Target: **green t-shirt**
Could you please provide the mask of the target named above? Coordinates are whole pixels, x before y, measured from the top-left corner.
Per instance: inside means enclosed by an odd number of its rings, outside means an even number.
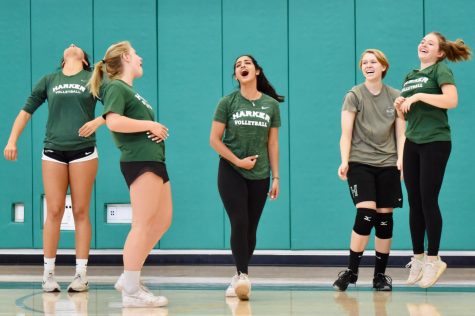
[[[250,156],[259,155],[253,169],[249,170],[243,169],[233,165],[232,166],[247,179],[255,180],[269,178],[270,170],[270,165],[268,153],[268,136],[271,127],[280,127],[281,123],[280,118],[279,102],[267,95],[263,94],[259,99],[252,102],[244,98],[238,90],[222,98],[219,103],[214,116],[214,121],[224,123],[226,127],[223,139],[223,143],[240,159]]]
[[[406,137],[411,141],[419,144],[437,141],[451,141],[450,127],[448,121],[447,109],[442,109],[423,102],[417,102],[412,105],[410,110],[405,116],[407,122]],[[442,94],[441,86],[445,84],[455,84],[454,78],[452,72],[445,63],[439,62],[422,70],[413,70],[405,78],[401,95],[407,98],[417,93]]]
[[[399,96],[399,91],[384,84],[381,91],[378,95],[373,95],[366,87],[364,83],[352,88],[351,92],[346,95],[342,108],[344,110],[356,113],[353,129],[349,161],[356,162],[378,167],[396,166],[397,158],[397,146],[395,132],[395,123],[397,116],[393,103],[395,99]]]
[[[97,101],[91,94],[86,85],[91,76],[91,72],[83,70],[72,76],[66,76],[60,71],[44,76],[40,80],[34,87],[30,96],[22,109],[32,115],[47,99],[48,103],[48,116],[44,144],[45,148],[63,151],[77,150],[89,147],[95,146],[95,134],[88,137],[79,137],[79,130],[85,123],[94,119],[95,106]]]
[[[148,121],[155,121],[153,109],[143,97],[133,90],[133,88],[121,80],[113,80],[105,86],[103,99],[104,107],[104,115],[110,112],[125,116],[132,119]],[[164,142],[157,143],[150,140],[146,132],[126,133],[112,132],[113,137],[116,145],[121,151],[121,156],[120,161],[126,162],[131,161],[150,161],[165,162],[165,147]]]

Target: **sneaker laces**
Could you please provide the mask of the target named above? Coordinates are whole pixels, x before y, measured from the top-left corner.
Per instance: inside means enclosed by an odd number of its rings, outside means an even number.
[[[408,268],[414,267],[413,266],[418,264],[417,261],[419,261],[420,263],[421,260],[414,257],[413,257],[409,263],[407,263],[405,267]]]
[[[139,285],[140,289],[149,294],[153,294],[149,288],[141,281],[140,280]]]
[[[52,282],[56,281],[54,279],[54,273],[52,272],[48,272],[48,273],[45,280],[47,282]]]
[[[410,262],[404,267],[409,268],[410,268],[410,272],[408,272],[412,275],[417,273],[417,274],[421,271],[417,271],[423,268],[424,264],[424,262],[420,259],[418,259],[414,257],[412,257]]]
[[[159,300],[159,297],[155,296],[153,293],[142,290],[144,289],[139,289],[139,290],[135,295],[137,298],[142,299],[148,302],[153,302]]]
[[[348,280],[348,282],[351,278],[352,274],[354,274],[351,270],[347,269],[347,270],[340,271],[338,275],[338,279],[344,280]]]
[[[382,281],[388,284],[392,284],[392,278],[389,276],[382,273],[378,273],[375,277]]]
[[[248,279],[248,275],[244,273],[240,273],[239,276],[239,280],[241,280],[248,281],[249,277]]]

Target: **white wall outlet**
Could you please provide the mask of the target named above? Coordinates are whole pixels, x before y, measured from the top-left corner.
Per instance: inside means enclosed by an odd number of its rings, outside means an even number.
[[[65,204],[65,211],[62,220],[60,228],[60,230],[67,231],[75,230],[74,219],[72,209],[72,204],[71,197],[70,195],[66,195]],[[47,221],[46,220],[47,214],[47,204],[45,196],[43,196],[43,222]]]
[[[106,222],[110,224],[123,223],[125,223],[130,224],[132,220],[132,212],[131,205],[129,204],[107,204],[106,207]]]
[[[24,204],[22,203],[15,203],[14,206],[14,222],[19,223],[24,223]]]

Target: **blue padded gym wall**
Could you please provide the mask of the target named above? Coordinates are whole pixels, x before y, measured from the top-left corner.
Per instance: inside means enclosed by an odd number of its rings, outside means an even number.
[[[128,39],[143,59],[144,76],[133,85],[155,108],[158,120],[170,128],[170,137],[167,141],[167,164],[171,179],[174,202],[173,225],[157,247],[164,249],[227,249],[229,245],[229,223],[217,191],[218,155],[209,147],[209,132],[214,111],[219,99],[238,87],[232,76],[234,59],[242,54],[253,54],[279,93],[287,97],[281,105],[280,154],[281,197],[266,204],[258,234],[258,249],[310,250],[347,249],[355,212],[345,183],[338,179],[341,102],[347,90],[364,80],[357,66],[360,55],[365,48],[379,48],[385,52],[391,64],[385,83],[399,89],[407,71],[418,67],[417,45],[425,33],[436,29],[452,40],[460,37],[475,48],[475,29],[473,25],[475,2],[467,0],[454,0],[448,5],[444,0],[341,0],[335,1],[313,0],[139,0],[135,1],[119,0],[18,0],[2,2],[0,13],[0,52],[4,75],[0,79],[4,99],[0,116],[0,143],[5,146],[14,120],[34,85],[43,75],[57,70],[64,49],[73,42],[89,53],[93,61],[101,60],[109,44]],[[20,158],[15,163],[0,159],[0,248],[42,248],[43,190],[41,171],[41,153],[48,109],[42,105],[24,131],[18,144]],[[471,180],[475,178],[475,141],[471,127],[475,112],[474,101],[475,62],[450,63],[454,72],[459,94],[459,106],[449,112],[453,135],[453,148],[440,198],[444,222],[441,250],[475,250],[475,231],[464,223],[475,221],[471,196]],[[100,163],[91,204],[93,231],[92,249],[122,248],[129,224],[111,224],[106,221],[106,204],[129,203],[128,191],[119,169],[119,152],[114,145],[109,131],[103,126],[97,133]],[[411,250],[408,220],[408,205],[405,193],[404,208],[395,211],[394,249]],[[74,248],[73,231],[63,231],[60,248]],[[15,222],[14,205],[24,206],[24,222]],[[96,114],[100,115],[102,106],[98,103]]]

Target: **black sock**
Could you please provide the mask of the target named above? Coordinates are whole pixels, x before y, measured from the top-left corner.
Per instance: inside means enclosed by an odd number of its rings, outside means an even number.
[[[385,271],[386,269],[389,256],[389,252],[388,254],[381,253],[377,251],[376,250],[375,265],[374,276],[375,276],[379,273],[385,274]]]
[[[348,268],[349,269],[354,273],[357,274],[361,259],[363,255],[363,252],[355,252],[350,249],[349,265]]]

